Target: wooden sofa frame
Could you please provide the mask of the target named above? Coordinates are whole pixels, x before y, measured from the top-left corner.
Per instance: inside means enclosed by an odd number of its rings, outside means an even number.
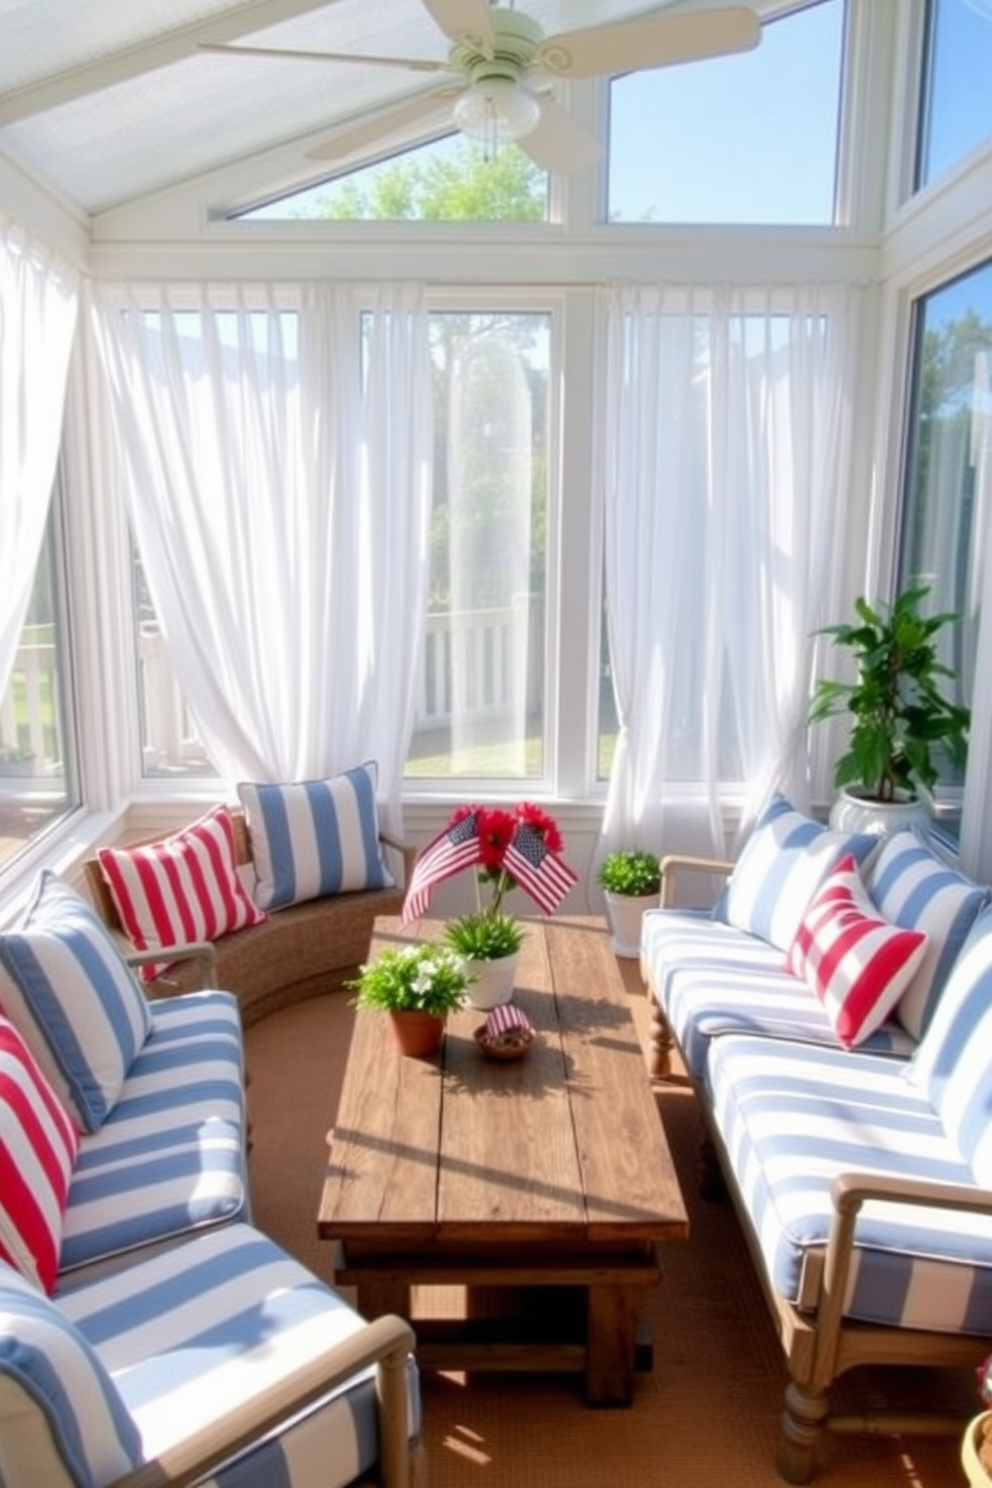
[[[238,995],[244,1027],[279,1009],[340,987],[368,957],[375,917],[400,913],[416,852],[382,833],[379,842],[399,870],[398,887],[330,895],[275,911],[261,924],[231,933],[213,942],[215,984]],[[126,939],[115,905],[96,856],[84,860],[85,889],[104,922],[122,941]],[[202,971],[192,958],[184,958],[144,985],[149,998],[168,996],[202,986]],[[237,861],[240,867],[252,861],[249,830],[243,810],[232,807]],[[145,960],[163,960],[161,953]]]
[[[977,1337],[862,1323],[843,1316],[843,1304],[852,1257],[856,1222],[862,1205],[873,1198],[947,1209],[949,1225],[958,1211],[992,1215],[992,1194],[974,1188],[852,1172],[839,1174],[832,1185],[832,1218],[826,1246],[807,1252],[805,1307],[800,1308],[781,1299],[769,1281],[757,1238],[733,1178],[733,1167],[701,1091],[696,1087],[697,1104],[704,1124],[702,1192],[713,1197],[716,1165],[736,1210],[783,1352],[790,1379],[786,1388],[776,1466],[781,1477],[790,1484],[807,1484],[812,1476],[819,1433],[960,1434],[962,1420],[945,1412],[878,1412],[862,1415],[830,1413],[828,1387],[850,1368],[870,1365],[975,1368],[989,1351],[990,1343]],[[657,1080],[670,1076],[674,1038],[666,1022],[648,966],[642,958],[641,971],[651,999],[651,1072]],[[728,876],[735,864],[688,855],[670,855],[662,859],[662,907],[673,907],[678,873],[687,872]]]

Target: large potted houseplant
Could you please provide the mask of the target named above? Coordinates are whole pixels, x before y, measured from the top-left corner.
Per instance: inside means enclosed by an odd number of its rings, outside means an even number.
[[[641,918],[645,909],[656,907],[660,903],[661,871],[660,859],[652,851],[641,849],[623,849],[608,854],[598,868],[597,881],[603,890],[611,929],[611,945],[616,955],[631,958],[640,954]]]
[[[956,673],[939,659],[936,638],[943,628],[958,618],[952,611],[926,615],[920,610],[930,588],[920,585],[901,592],[890,605],[870,606],[863,596],[856,599],[857,622],[832,625],[821,631],[852,654],[858,671],[854,683],[821,678],[816,682],[809,715],[811,723],[847,713],[853,720],[847,748],[836,763],[834,781],[841,793],[831,813],[831,826],[883,834],[908,821],[927,822],[930,794],[938,778],[938,760],[941,753],[955,766],[964,766],[970,711],[942,689],[956,680]]]
[[[471,978],[468,997],[469,1005],[488,1009],[511,1000],[525,927],[504,905],[505,896],[518,887],[528,893],[545,913],[551,913],[577,877],[558,855],[562,848],[562,838],[554,819],[539,806],[524,802],[510,809],[499,807],[463,806],[456,809],[444,830],[418,855],[404,907],[404,918],[418,917],[427,906],[432,885],[467,866],[475,871],[475,909],[445,924],[444,939],[449,948],[467,960]]]
[[[381,1011],[390,1015],[397,1044],[405,1055],[426,1056],[435,1053],[441,1044],[448,1013],[464,1005],[472,974],[464,959],[447,947],[426,941],[383,950],[374,961],[360,967],[357,978],[347,983],[356,993],[354,1000],[356,1007]]]

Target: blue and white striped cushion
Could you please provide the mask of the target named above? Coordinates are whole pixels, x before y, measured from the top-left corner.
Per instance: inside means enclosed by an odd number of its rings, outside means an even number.
[[[804,912],[826,876],[848,852],[861,864],[878,845],[878,838],[865,834],[831,831],[793,807],[787,799],[778,794],[761,814],[712,913],[715,918],[757,935],[783,951],[790,950]]]
[[[707,1093],[772,1285],[783,1298],[797,1306],[814,1306],[804,1262],[809,1249],[825,1245],[830,1223],[830,1187],[835,1175],[846,1171],[978,1186],[971,1168],[924,1095],[905,1075],[901,1061],[762,1038],[732,1035],[711,1041],[706,1077]],[[867,1322],[987,1336],[992,1315],[992,1218],[869,1201],[857,1222],[854,1264],[844,1304],[845,1315]]]
[[[928,1029],[908,1070],[909,1079],[924,1093],[939,1114],[950,1139],[957,1143],[980,1183],[992,1188],[992,957],[992,907],[980,913],[950,973]]]
[[[113,1109],[130,1066],[152,1027],[146,999],[108,931],[86,901],[47,869],[41,873],[22,928],[0,935],[0,956],[7,974],[3,1011],[18,1029],[59,1096],[84,1131],[95,1132]]]
[[[872,900],[885,919],[903,929],[924,931],[928,943],[921,964],[896,1008],[896,1019],[918,1040],[923,1037],[954,962],[978,913],[989,900],[989,890],[962,876],[936,855],[911,828],[898,831],[884,842],[867,875],[867,886]]]
[[[143,1461],[140,1437],[112,1379],[87,1339],[53,1302],[14,1271],[0,1263],[0,1479],[7,1488],[36,1488],[65,1480],[65,1472],[79,1488],[96,1488],[121,1476]]]
[[[665,1018],[680,1047],[688,1069],[697,1080],[703,1076],[710,1039],[726,1033],[752,1033],[837,1048],[838,1036],[823,1006],[806,981],[787,971],[782,951],[749,933],[713,920],[707,911],[659,909],[645,912],[642,923],[642,957],[650,972]],[[872,1053],[909,1056],[915,1048],[915,1040],[890,1020],[871,1033],[858,1048]]]
[[[250,1408],[253,1397],[332,1342],[359,1332],[364,1323],[346,1302],[261,1233],[241,1223],[204,1233],[121,1269],[65,1285],[58,1302],[100,1355],[140,1431],[146,1458],[167,1451],[228,1407]],[[303,1484],[318,1481],[326,1488],[339,1488],[371,1468],[378,1456],[373,1371],[367,1370],[338,1390],[333,1399],[309,1417],[299,1439],[295,1427],[272,1448],[262,1448],[257,1462],[239,1463],[237,1485]],[[419,1398],[415,1363],[410,1361],[411,1434],[419,1432]],[[216,1480],[225,1485],[229,1476],[221,1471]]]
[[[244,1215],[248,1202],[245,1163],[245,1118],[239,1008],[233,993],[215,991],[186,994],[152,1004],[153,1031],[133,1064],[117,1105],[99,1132],[82,1138],[73,1174],[63,1226],[60,1266],[62,1273],[113,1254]]]
[[[394,882],[383,861],[380,849],[375,795],[376,767],[369,763],[327,780],[280,784],[239,783],[237,791],[246,813],[257,880],[253,896],[260,909],[271,910],[334,893],[392,887]]]

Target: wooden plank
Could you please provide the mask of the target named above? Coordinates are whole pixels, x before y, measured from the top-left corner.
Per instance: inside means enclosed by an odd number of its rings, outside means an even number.
[[[687,1215],[621,979],[604,930],[588,923],[550,921],[545,929],[571,1095],[571,1104],[590,1238],[686,1239],[688,1232]]]
[[[385,1283],[444,1285],[572,1287],[605,1284],[629,1286],[655,1286],[662,1273],[656,1254],[602,1251],[557,1254],[551,1249],[543,1256],[531,1245],[495,1250],[491,1245],[476,1252],[446,1249],[442,1254],[408,1252],[391,1248],[372,1248],[368,1242],[350,1242],[343,1250],[335,1270],[336,1283],[355,1286],[363,1277],[377,1277]]]
[[[383,1233],[384,1226],[395,1241],[428,1241],[435,1233],[437,1150],[441,1105],[441,1058],[426,1060],[402,1057],[396,1048],[388,1018],[376,1011],[357,1011],[345,1079],[334,1129],[330,1136],[328,1161],[318,1217],[318,1234],[330,1239]]]
[[[514,1002],[527,1014],[538,1033],[538,1041],[523,1060],[504,1063],[483,1058],[474,1041],[474,1030],[486,1021],[484,1011],[465,1009],[450,1019],[445,1051],[438,1203],[439,1238],[446,1243],[484,1238],[498,1247],[531,1237],[566,1240],[585,1225],[585,1215],[566,1076],[544,935],[540,926],[534,923],[527,932],[514,991]]]

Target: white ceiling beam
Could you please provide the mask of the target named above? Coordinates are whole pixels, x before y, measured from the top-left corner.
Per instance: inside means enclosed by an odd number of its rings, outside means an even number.
[[[223,44],[300,15],[329,7],[335,0],[247,0],[225,14],[165,32],[153,38],[9,91],[0,95],[0,127],[56,107],[195,55],[203,43]]]

